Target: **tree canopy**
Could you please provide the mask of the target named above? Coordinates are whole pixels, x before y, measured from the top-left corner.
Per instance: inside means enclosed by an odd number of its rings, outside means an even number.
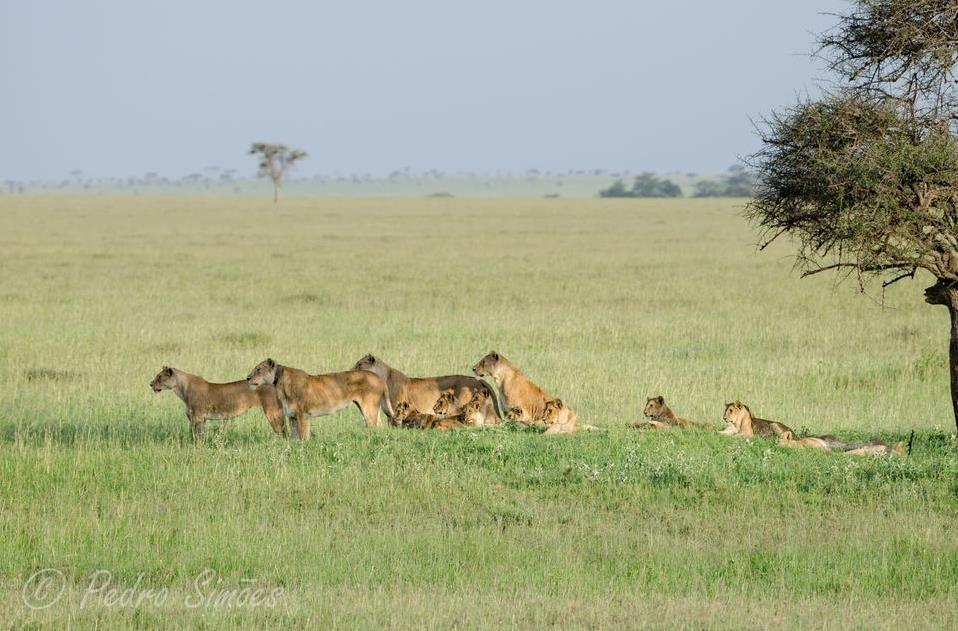
[[[852,270],[862,280],[873,273],[884,277],[887,285],[924,267],[938,278],[958,280],[958,154],[953,125],[958,119],[952,70],[958,57],[958,0],[856,0],[853,12],[840,17],[838,27],[822,35],[820,53],[840,78],[820,99],[806,99],[767,118],[762,127],[763,149],[748,161],[760,177],[755,197],[746,215],[764,230],[765,244],[786,233],[798,238],[800,261],[806,274],[832,269]]]
[[[256,142],[250,146],[249,155],[259,155],[258,176],[263,177],[269,177],[274,187],[274,202],[278,201],[279,191],[281,187],[282,180],[295,163],[308,156],[304,150],[288,148],[285,144]]]

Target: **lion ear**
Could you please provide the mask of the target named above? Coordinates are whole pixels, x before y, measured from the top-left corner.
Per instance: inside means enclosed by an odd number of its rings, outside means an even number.
[[[494,351],[490,351],[489,355],[493,360],[498,361],[500,358],[498,352]]]
[[[272,358],[268,358],[266,361],[267,366],[269,366],[271,368],[275,367],[276,363],[275,362]]]
[[[368,353],[365,359],[370,363],[376,363],[376,360],[374,356],[370,353],[369,355]]]
[[[559,409],[563,409],[564,405],[561,399],[555,399],[554,402],[555,406]]]
[[[662,396],[657,396],[655,399],[658,403],[663,404],[664,404],[664,397]]]

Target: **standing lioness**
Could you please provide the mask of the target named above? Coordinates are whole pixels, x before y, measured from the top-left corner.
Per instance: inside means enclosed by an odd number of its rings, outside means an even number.
[[[571,407],[556,405],[547,409],[547,403],[558,400],[533,382],[505,358],[493,350],[480,360],[473,368],[473,372],[480,377],[491,376],[495,382],[504,401],[504,407],[510,410],[510,416],[522,419],[527,422],[552,425],[557,423],[564,427],[575,427],[576,415]]]
[[[184,403],[194,438],[203,435],[205,421],[231,419],[242,415],[252,408],[256,407],[261,408],[277,434],[286,436],[285,419],[273,384],[264,384],[254,389],[244,380],[227,383],[211,383],[200,377],[169,367],[165,367],[155,376],[150,385],[154,392],[158,393],[168,389],[173,390]]]
[[[267,359],[256,366],[248,376],[246,380],[250,386],[274,385],[285,416],[295,420],[295,435],[304,440],[310,439],[310,417],[332,414],[344,408],[352,402],[356,404],[363,416],[367,426],[376,427],[380,425],[380,408],[392,415],[387,396],[385,382],[375,374],[365,371],[357,370],[316,375],[311,375],[302,370],[277,364],[273,359]]]
[[[502,421],[502,416],[493,393],[484,381],[466,375],[450,375],[434,377],[410,377],[368,353],[354,365],[353,369],[374,372],[386,382],[390,403],[393,409],[402,401],[408,401],[413,408],[419,410],[431,410],[443,393],[452,393],[453,398],[448,409],[450,414],[455,414],[462,410],[471,400],[478,396],[488,395],[480,407],[480,412],[476,417],[478,425],[499,425]]]

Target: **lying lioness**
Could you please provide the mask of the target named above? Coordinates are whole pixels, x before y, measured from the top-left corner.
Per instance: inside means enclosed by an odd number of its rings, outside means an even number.
[[[778,445],[797,448],[810,448],[833,451],[838,451],[846,455],[903,455],[905,447],[904,441],[900,441],[895,447],[891,447],[882,441],[876,439],[863,443],[852,443],[841,441],[830,435],[817,437],[813,436],[796,439],[792,431],[785,431],[780,435]]]
[[[796,439],[792,431],[784,431],[779,436],[778,445],[795,448],[813,448],[827,451],[836,448],[835,444],[825,439],[825,437],[816,437],[812,436]]]
[[[786,431],[791,432],[794,437],[794,430],[781,423],[753,417],[748,407],[739,401],[727,403],[723,417],[726,427],[719,432],[722,434],[731,435],[754,436],[752,435],[765,436],[781,435]]]
[[[274,387],[270,384],[265,384],[254,389],[244,380],[227,383],[211,383],[199,376],[187,373],[171,367],[164,367],[149,384],[155,393],[170,389],[184,402],[194,437],[203,435],[205,421],[231,419],[242,415],[253,408],[261,408],[276,433],[285,436],[286,432],[285,419]]]
[[[356,403],[368,427],[380,426],[380,408],[391,416],[392,412],[386,392],[386,383],[374,373],[359,370],[313,375],[298,369],[278,364],[272,359],[267,359],[257,365],[248,376],[246,380],[250,386],[258,387],[268,383],[274,385],[285,416],[295,420],[294,435],[304,440],[310,439],[311,417],[331,414],[344,408],[351,403]]]
[[[393,409],[401,401],[408,401],[415,410],[431,410],[442,393],[451,392],[455,395],[456,412],[463,407],[479,392],[489,392],[489,386],[482,380],[463,375],[452,375],[424,378],[409,377],[370,354],[356,362],[353,369],[373,372],[383,379],[387,385],[389,399]],[[493,396],[488,397],[481,409],[481,425],[495,425],[501,423],[502,417],[496,398],[492,392]]]
[[[520,422],[532,424],[545,423],[550,425],[558,422],[564,425],[574,426],[576,419],[575,411],[566,405],[556,409],[558,413],[550,424],[546,420],[546,403],[557,399],[534,383],[506,359],[493,350],[480,360],[473,368],[473,372],[480,377],[491,376],[494,380],[507,407],[510,411],[510,417]]]
[[[904,455],[905,447],[904,441],[899,441],[894,448],[879,440],[873,440],[866,443],[858,445],[849,445],[850,448],[846,449],[842,452],[845,455]]]
[[[458,418],[441,418],[433,414],[428,414],[420,412],[411,406],[408,401],[400,401],[396,407],[394,417],[396,423],[401,427],[409,429],[432,429],[443,430],[460,429],[470,426]]]
[[[657,396],[648,398],[643,412],[647,420],[643,422],[636,422],[631,424],[632,427],[644,429],[667,429],[675,427],[679,427],[683,428],[694,427],[710,428],[714,429],[711,425],[693,422],[677,416],[666,403],[663,396]]]
[[[544,434],[553,434],[572,433],[585,430],[592,431],[604,431],[599,428],[592,425],[578,423],[573,412],[570,416],[571,410],[565,407],[561,399],[554,399],[546,402],[543,414],[543,421],[548,427]]]

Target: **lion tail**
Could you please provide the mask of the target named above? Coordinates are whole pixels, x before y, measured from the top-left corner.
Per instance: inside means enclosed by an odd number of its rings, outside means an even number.
[[[481,385],[486,388],[488,394],[492,401],[496,415],[500,423],[505,422],[506,418],[502,411],[498,395],[493,387],[488,382],[481,378],[477,378]]]
[[[391,402],[391,398],[389,393],[388,386],[387,387],[382,394],[382,398],[380,404],[381,409],[386,413],[391,421],[395,418],[395,413]]]

